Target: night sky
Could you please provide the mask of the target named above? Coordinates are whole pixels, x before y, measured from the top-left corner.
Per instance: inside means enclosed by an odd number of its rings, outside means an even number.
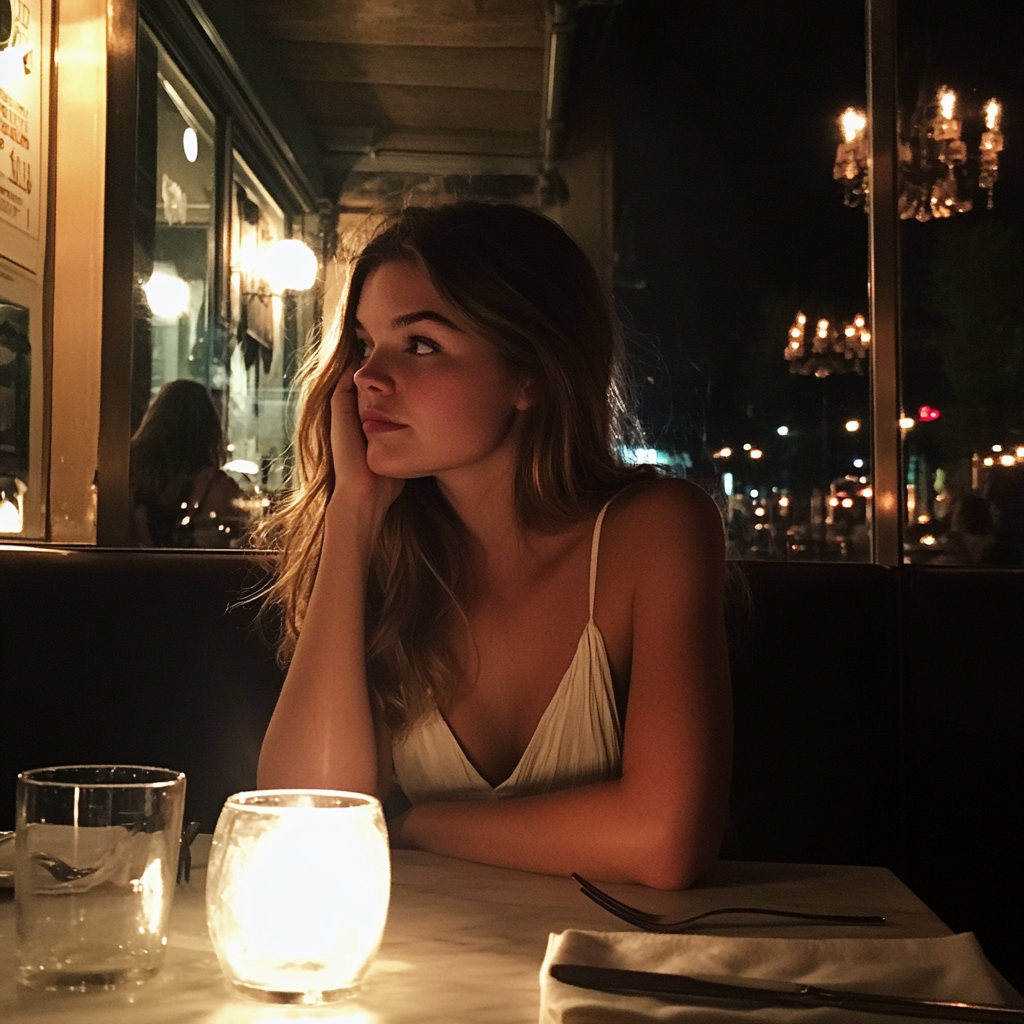
[[[867,217],[842,203],[842,187],[832,180],[839,113],[847,106],[866,107],[863,3],[856,0],[733,0],[692,6],[627,0],[615,13],[614,31],[617,301],[640,378],[645,384],[640,412],[650,437],[660,446],[698,452],[747,441],[765,446],[776,484],[789,474],[818,476],[821,446],[822,382],[789,374],[782,355],[786,329],[797,311],[844,320],[867,310]],[[956,219],[998,221],[1020,245],[1022,202],[1021,154],[1024,150],[1020,51],[1024,52],[1021,0],[974,5],[905,1],[900,8],[900,85],[912,101],[923,81],[996,96],[1004,103],[1003,129],[1007,139],[993,214],[983,210]],[[939,232],[952,224],[904,225],[904,300],[908,382],[914,401],[950,401],[941,358],[928,349],[932,265]],[[829,421],[867,415],[868,378],[850,374],[828,379]],[[829,472],[843,472],[858,447],[867,455],[867,437],[851,438],[840,433],[833,438]],[[784,443],[774,432],[783,422],[795,430]],[[964,135],[971,147],[971,127],[965,122]]]

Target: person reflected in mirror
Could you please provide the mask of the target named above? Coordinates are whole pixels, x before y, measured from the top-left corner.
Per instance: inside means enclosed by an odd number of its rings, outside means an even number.
[[[342,313],[306,380],[296,444],[298,486],[259,530],[259,544],[278,553],[268,607],[282,613],[287,676],[260,753],[259,786],[353,790],[385,797],[397,786],[410,808],[389,818],[391,844],[529,871],[679,888],[692,884],[718,854],[726,818],[732,743],[731,702],[723,609],[726,569],[724,525],[713,499],[693,484],[623,461],[630,437],[621,345],[597,275],[579,247],[552,220],[514,205],[459,203],[429,209],[409,207],[384,227],[355,260]]]
[[[244,492],[221,468],[226,456],[220,419],[207,389],[197,382],[181,378],[164,384],[151,402],[130,444],[131,524],[133,545],[145,547],[222,548],[239,546],[247,520]]]

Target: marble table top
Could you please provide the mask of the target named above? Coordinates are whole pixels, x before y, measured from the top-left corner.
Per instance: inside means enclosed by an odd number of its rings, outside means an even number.
[[[241,1001],[226,988],[206,931],[204,897],[205,869],[193,869],[191,883],[176,888],[167,961],[160,974],[148,983],[113,992],[54,994],[27,990],[15,984],[15,907],[9,892],[0,894],[0,1019],[9,1024],[239,1024],[284,1024],[288,1021],[343,1020],[355,1024],[521,1024],[538,1021],[540,968],[549,933],[572,928],[612,931],[633,930],[586,899],[572,880],[479,865],[419,852],[394,851],[391,907],[382,947],[358,998],[330,1008],[268,1006]],[[948,935],[947,927],[890,872],[884,868],[721,862],[692,890],[671,894],[629,885],[607,885],[609,891],[634,905],[687,915],[724,905],[756,905],[825,912],[886,915],[885,926],[847,928],[784,924],[714,927],[715,934],[815,936],[922,937]]]

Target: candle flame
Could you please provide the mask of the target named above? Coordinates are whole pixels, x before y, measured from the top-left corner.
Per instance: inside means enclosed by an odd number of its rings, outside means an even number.
[[[952,119],[954,113],[957,96],[955,92],[945,86],[939,90],[939,106],[942,117],[947,120]]]
[[[849,107],[840,115],[839,122],[845,142],[851,143],[857,140],[866,127],[867,121],[865,113],[855,108]]]
[[[988,130],[993,131],[998,129],[1001,116],[1001,106],[995,98],[991,98],[985,106],[985,123]]]

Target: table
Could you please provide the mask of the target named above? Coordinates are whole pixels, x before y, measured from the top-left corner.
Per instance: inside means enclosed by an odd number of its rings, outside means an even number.
[[[21,988],[14,981],[15,952],[14,905],[9,893],[0,900],[0,1019],[9,1024],[257,1024],[282,1024],[287,1021],[338,1019],[355,1024],[536,1024],[539,1008],[538,974],[549,934],[567,929],[632,930],[582,896],[573,880],[501,869],[413,851],[394,851],[391,908],[382,947],[358,1000],[327,1009],[269,1006],[240,1001],[227,990],[205,929],[204,868],[193,869],[191,884],[178,886],[172,916],[168,957],[162,972],[149,983],[110,993],[39,993]],[[786,924],[761,927],[716,928],[716,933],[807,936],[920,937],[949,935],[949,929],[889,871],[884,868],[719,862],[695,889],[670,894],[632,885],[607,885],[608,891],[635,905],[687,915],[724,905],[762,905],[814,911],[886,915],[886,926],[845,928]]]

